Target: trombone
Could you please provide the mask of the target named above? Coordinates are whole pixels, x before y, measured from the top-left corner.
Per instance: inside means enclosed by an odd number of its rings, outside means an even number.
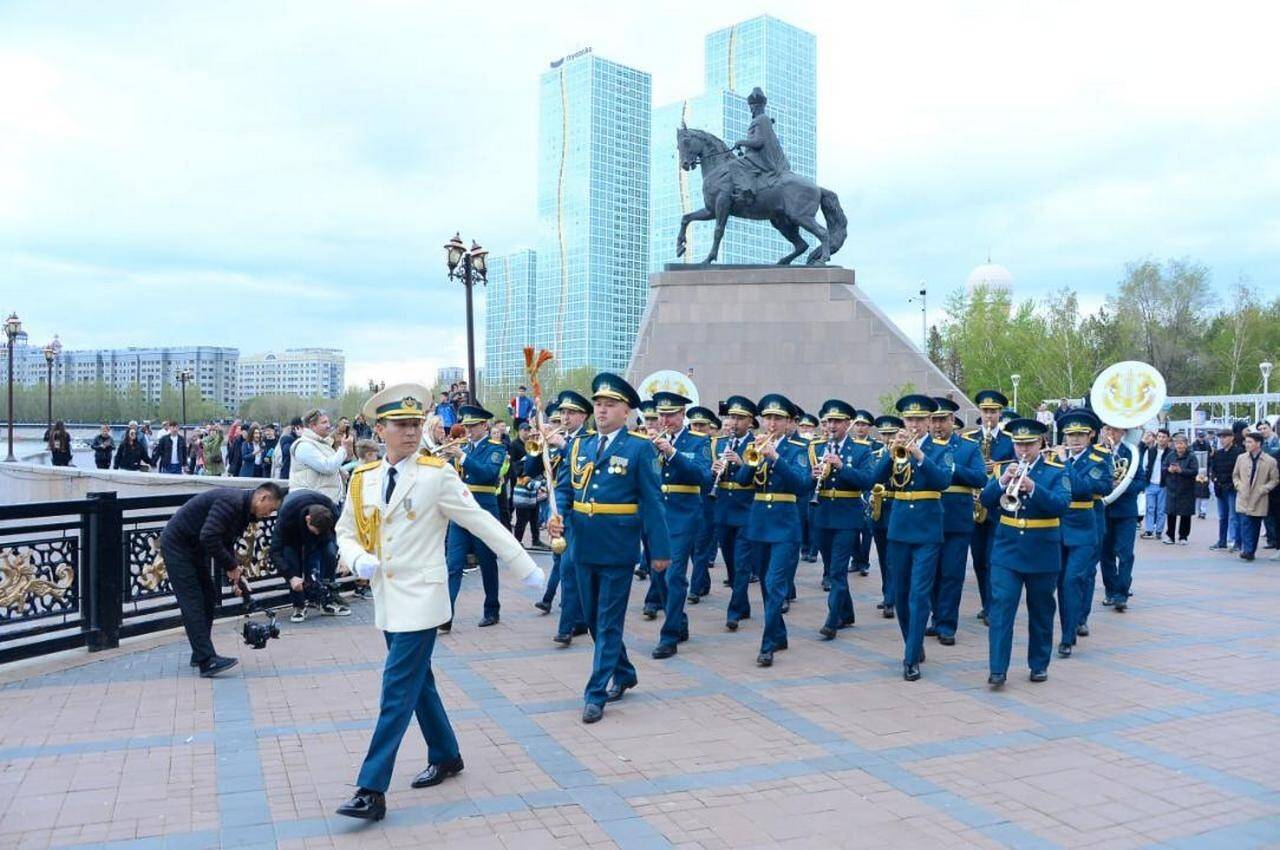
[[[531,457],[538,457],[545,451],[548,438],[556,435],[565,433],[565,428],[562,426],[557,426],[548,430],[544,430],[533,435],[524,442],[524,447],[527,455]]]
[[[781,441],[781,435],[774,435],[764,434],[756,437],[752,443],[744,448],[742,458],[745,465],[749,467],[756,468],[762,463],[764,450],[770,446],[775,446]]]

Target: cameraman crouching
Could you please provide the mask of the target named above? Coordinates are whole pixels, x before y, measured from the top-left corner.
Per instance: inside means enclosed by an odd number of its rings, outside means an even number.
[[[242,577],[235,555],[235,545],[250,524],[273,513],[281,504],[284,490],[277,484],[265,483],[252,490],[236,488],[212,488],[190,499],[170,518],[160,537],[161,550],[192,650],[191,665],[199,667],[201,677],[211,677],[234,666],[237,658],[217,656],[211,638],[211,631],[220,595],[209,564],[225,575],[228,584],[237,585]]]
[[[331,616],[349,616],[351,612],[333,589],[338,558],[337,540],[334,530],[337,507],[329,497],[315,490],[290,491],[279,510],[270,546],[271,558],[277,569],[289,582],[291,599],[294,610],[289,620],[296,623],[305,621],[308,600],[316,602],[324,614]]]

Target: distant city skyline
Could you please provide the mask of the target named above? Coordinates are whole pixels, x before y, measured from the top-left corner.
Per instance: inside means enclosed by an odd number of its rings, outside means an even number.
[[[550,60],[590,45],[597,56],[652,73],[652,102],[660,107],[707,92],[706,35],[763,11],[817,36],[817,174],[840,197],[849,218],[849,240],[835,260],[857,271],[859,286],[914,339],[920,312],[908,299],[926,281],[931,324],[988,253],[1016,277],[1018,298],[1040,298],[1069,285],[1091,311],[1113,292],[1129,260],[1192,257],[1210,267],[1217,292],[1244,278],[1262,299],[1280,295],[1280,230],[1273,200],[1280,195],[1280,81],[1265,27],[1242,27],[1230,7],[1110,7],[1106,28],[1074,7],[1005,3],[835,7],[813,1],[735,10],[657,1],[630,8],[493,3],[482,28],[445,28],[435,8],[317,0],[307,6],[306,38],[299,37],[297,8],[228,0],[216,9],[140,0],[123,16],[107,5],[71,0],[66,4],[6,3],[0,10],[0,312],[17,311],[40,344],[58,333],[70,349],[210,343],[237,348],[340,347],[347,352],[347,382],[430,380],[438,367],[466,362],[462,289],[447,279],[441,245],[457,230],[502,257],[537,245],[539,78]]]

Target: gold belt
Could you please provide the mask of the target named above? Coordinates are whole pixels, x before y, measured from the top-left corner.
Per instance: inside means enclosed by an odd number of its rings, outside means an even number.
[[[606,515],[633,515],[638,513],[638,506],[634,504],[583,502],[574,501],[573,506],[575,512],[583,513],[589,516],[597,514]]]
[[[861,498],[863,492],[856,490],[825,489],[817,491],[819,496],[824,498],[839,499],[846,499]]]
[[[755,501],[772,502],[788,502],[792,503],[796,502],[796,495],[788,493],[756,493],[754,497]]]
[[[744,485],[731,481],[727,481],[725,482],[721,482],[716,486],[721,489],[731,490],[754,490],[754,485]]]
[[[936,500],[941,498],[941,491],[896,491],[895,499],[908,501],[923,500]]]
[[[467,484],[467,487],[471,492],[481,494],[490,494],[495,495],[499,493],[500,488],[496,486]]]
[[[701,488],[697,485],[663,484],[661,487],[663,493],[692,494],[700,494]]]
[[[943,492],[948,493],[962,493],[970,496],[975,492],[977,492],[977,488],[975,488],[963,485],[954,485],[949,487]]]
[[[1069,508],[1073,509],[1084,510],[1086,509],[1091,510],[1094,505],[1093,500],[1087,501],[1073,501],[1069,503]]]
[[[1001,514],[1000,519],[1001,524],[1020,529],[1033,529],[1054,528],[1059,527],[1061,521],[1057,518],[1031,519],[1023,518],[1016,518]]]

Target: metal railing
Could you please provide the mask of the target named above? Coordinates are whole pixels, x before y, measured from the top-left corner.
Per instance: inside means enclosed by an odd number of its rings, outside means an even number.
[[[0,506],[0,663],[84,646],[91,652],[117,647],[120,639],[182,625],[158,543],[165,523],[193,494],[118,498],[114,492],[96,492],[81,500]],[[270,562],[269,545],[275,519],[271,516],[251,525],[237,545],[237,555],[253,593],[255,607],[268,607],[288,600],[288,585]],[[244,603],[209,564],[216,588],[220,586],[218,615],[243,614]]]

